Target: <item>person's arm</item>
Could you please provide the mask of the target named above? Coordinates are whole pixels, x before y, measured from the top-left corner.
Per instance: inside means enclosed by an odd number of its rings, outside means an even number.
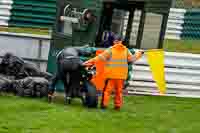
[[[106,50],[102,53],[94,58],[91,59],[83,63],[83,65],[90,66],[94,65],[96,63],[94,62],[101,61],[105,61],[109,59],[111,55],[111,51],[112,50],[108,49]]]
[[[133,63],[139,59],[141,58],[144,53],[144,51],[139,51],[135,52],[134,56],[128,49],[128,62]]]

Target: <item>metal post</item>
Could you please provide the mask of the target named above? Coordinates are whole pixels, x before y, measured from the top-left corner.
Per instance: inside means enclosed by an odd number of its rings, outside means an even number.
[[[169,14],[164,14],[163,16],[161,28],[160,33],[158,44],[158,48],[163,48],[163,43],[164,39],[167,26],[168,18]]]
[[[143,38],[143,33],[146,16],[146,12],[144,8],[142,11],[142,13],[140,17],[140,22],[138,32],[136,44],[136,48],[140,48],[141,47],[141,43]]]
[[[38,48],[38,55],[37,59],[40,60],[41,60],[42,56],[42,40],[40,38],[38,45],[39,43]],[[40,70],[41,69],[40,65],[40,61],[39,63],[38,61],[37,66]]]
[[[126,16],[126,12],[122,12],[120,17],[123,18],[121,20],[120,31],[120,35],[123,36],[124,36],[124,28],[125,24],[124,26],[126,17],[124,16]]]
[[[134,19],[134,15],[135,9],[131,9],[129,15],[127,27],[126,32],[125,39],[125,43],[127,47],[129,44],[131,35],[133,22]]]
[[[171,4],[171,8],[175,8],[176,6],[176,0],[172,0]]]

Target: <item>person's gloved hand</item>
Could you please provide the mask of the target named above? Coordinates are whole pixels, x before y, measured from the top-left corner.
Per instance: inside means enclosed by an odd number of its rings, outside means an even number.
[[[94,65],[94,62],[91,60],[89,60],[85,62],[84,61],[83,66],[88,66],[89,67]]]
[[[136,52],[133,58],[133,60],[134,62],[141,58],[143,56],[144,52],[143,50],[140,50]]]
[[[144,50],[140,50],[138,51],[142,56],[144,54]]]
[[[144,51],[143,50],[139,51],[143,54],[144,54]]]

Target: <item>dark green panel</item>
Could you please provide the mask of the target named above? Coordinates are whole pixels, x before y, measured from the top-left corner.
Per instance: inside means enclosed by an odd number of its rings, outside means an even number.
[[[43,7],[56,8],[56,6],[55,1],[51,2],[46,3],[48,2],[46,1],[41,1],[29,0],[25,1],[19,0],[15,0],[15,5],[19,5],[34,6]]]
[[[55,16],[51,15],[53,14],[45,13],[40,14],[38,13],[34,13],[26,12],[20,11],[22,12],[18,11],[20,12],[13,12],[12,16],[19,17],[33,18],[36,19],[43,19],[47,20],[45,19],[50,20],[55,20]]]
[[[12,11],[16,12],[19,11],[35,12],[37,12],[44,13],[42,12],[49,13],[56,13],[56,9],[54,8],[43,7],[33,6],[19,5],[13,5],[12,7]]]
[[[160,13],[158,14],[168,13],[169,11],[170,6],[171,8],[171,4],[172,0],[102,0],[105,2],[113,2],[124,6],[128,6],[127,7],[131,5],[135,6],[135,8],[139,8],[137,7],[141,4],[139,3],[144,3],[145,7],[145,10],[149,12]]]
[[[101,6],[102,5],[101,0],[68,0],[62,1],[64,0],[58,0],[57,6],[58,4],[57,17],[56,22],[52,36],[51,46],[50,48],[48,64],[48,72],[55,73],[56,71],[56,63],[55,65],[56,59],[56,53],[60,50],[66,46],[80,46],[85,45],[90,43],[94,43],[98,26],[99,18],[100,18]],[[88,9],[92,10],[96,17],[97,17],[97,21],[91,24],[87,30],[83,32],[84,31],[79,31],[75,30],[76,24],[72,26],[74,26],[72,36],[69,36],[61,34],[59,30],[62,24],[60,22],[60,16],[63,15],[63,10],[66,5],[70,4],[73,8],[77,8],[77,10],[83,12],[83,10],[87,8]],[[63,86],[58,85],[57,88],[59,88],[59,90],[63,90]],[[86,57],[82,57],[82,59],[86,59]]]
[[[146,3],[145,6],[145,10],[149,12],[155,12],[153,13],[163,14],[168,13],[171,6],[171,0],[148,0],[150,1]]]
[[[24,17],[21,17],[11,16],[11,20],[18,22],[25,22],[29,23],[27,22],[32,23],[45,24],[51,24],[55,21],[44,19],[36,19]]]
[[[53,25],[55,21],[56,15],[56,0],[15,0],[12,2],[14,2],[12,6],[11,13],[12,13],[11,18],[9,21],[9,25],[11,26],[33,28],[52,28]]]
[[[15,22],[10,21],[12,22],[9,22],[9,27],[19,27],[28,28],[26,27],[31,28],[48,28],[52,26],[53,25],[43,24],[29,23],[22,22],[18,22],[14,21]]]

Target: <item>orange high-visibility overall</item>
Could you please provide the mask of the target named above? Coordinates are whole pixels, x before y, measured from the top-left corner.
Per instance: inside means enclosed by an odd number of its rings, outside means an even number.
[[[124,86],[124,82],[127,78],[128,72],[128,57],[131,58],[132,56],[132,55],[124,45],[120,43],[116,43],[118,44],[114,44],[114,46],[110,48],[110,58],[108,59],[104,69],[107,81],[105,88],[103,89],[103,93],[101,105],[103,107],[107,107],[109,103],[110,95],[111,94],[113,89],[115,90],[115,93],[114,104],[116,108],[120,108],[122,104],[122,91]],[[101,56],[102,58],[106,58],[106,54],[102,54]]]

